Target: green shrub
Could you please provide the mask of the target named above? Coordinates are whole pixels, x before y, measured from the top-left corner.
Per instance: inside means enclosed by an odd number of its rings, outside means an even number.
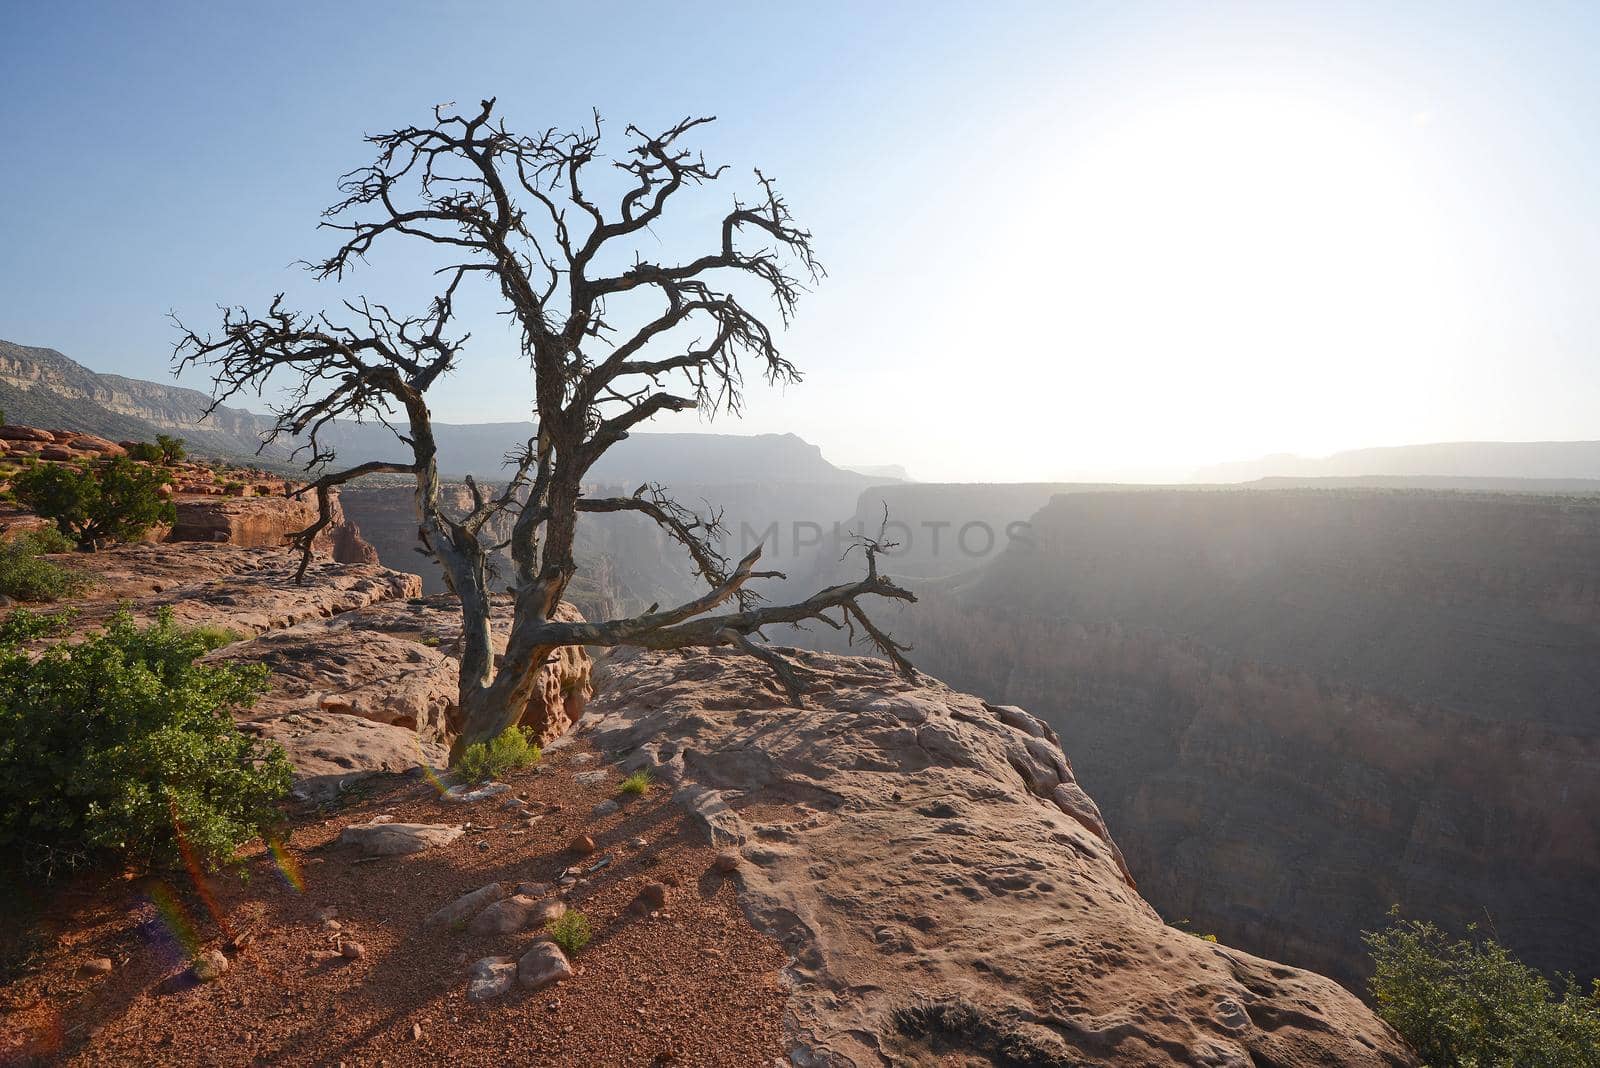
[[[474,784],[496,779],[508,771],[533,765],[541,759],[542,751],[528,733],[516,727],[511,727],[488,743],[477,743],[467,747],[458,760],[455,770],[465,782]]]
[[[574,957],[583,950],[593,937],[590,925],[583,913],[569,909],[550,924],[548,929],[551,940],[570,957]]]
[[[631,773],[620,782],[617,793],[624,796],[639,797],[647,794],[652,784],[652,778],[648,770],[642,769]]]
[[[71,551],[72,544],[53,527],[26,532],[13,539],[0,543],[0,594],[22,601],[33,602],[52,601],[78,593],[88,584],[85,576],[75,570],[44,559],[43,554]]]
[[[131,459],[146,463],[155,464],[163,462],[163,451],[159,444],[144,442],[136,442],[127,447],[127,454]]]
[[[160,461],[169,464],[179,463],[187,459],[186,444],[184,439],[158,433],[156,440],[156,445],[160,452]]]
[[[182,847],[203,864],[220,865],[276,817],[274,803],[289,789],[291,769],[281,750],[238,731],[228,710],[251,705],[265,689],[266,669],[260,665],[202,665],[195,662],[208,648],[207,639],[175,626],[169,609],[153,625],[138,627],[125,611],[112,617],[105,631],[79,643],[57,642],[32,660],[22,643],[60,629],[60,619],[21,610],[0,624],[0,849],[7,861],[48,877],[74,866],[109,860],[144,864],[173,862]]]
[[[1474,927],[1468,927],[1469,938],[1453,940],[1431,923],[1404,919],[1394,909],[1388,929],[1364,934],[1376,968],[1369,986],[1378,1014],[1399,1032],[1431,1068],[1488,1068],[1505,1065],[1520,1068],[1593,1068],[1600,1065],[1600,983],[1585,994],[1570,975],[1559,977],[1555,988],[1544,976],[1520,962],[1493,939],[1476,940]]]
[[[39,464],[19,474],[12,484],[17,497],[36,513],[55,522],[61,533],[75,540],[78,545],[87,547],[102,539],[133,540],[158,522],[175,522],[174,505],[159,494],[171,476],[165,471],[142,466],[123,456],[94,467],[76,467],[64,464]]]

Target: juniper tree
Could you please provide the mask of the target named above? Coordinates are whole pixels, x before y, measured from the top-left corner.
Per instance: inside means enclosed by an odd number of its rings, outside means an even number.
[[[710,118],[689,118],[653,135],[629,125],[623,152],[602,156],[601,120],[575,132],[514,133],[496,116],[492,98],[473,113],[434,108],[433,122],[369,137],[377,158],[341,179],[342,198],[325,212],[322,225],[340,235],[337,249],[309,267],[317,279],[340,281],[362,260],[402,241],[429,246],[442,257],[437,294],[422,314],[403,316],[367,299],[342,300],[338,311],[297,312],[279,294],[262,313],[227,307],[217,335],[180,328],[175,367],[205,366],[212,375],[213,406],[282,377],[288,380],[268,441],[289,440],[313,477],[300,492],[316,495],[319,517],[290,540],[302,552],[301,577],[316,536],[331,523],[334,487],[380,472],[412,476],[421,547],[437,559],[464,618],[456,749],[495,737],[522,717],[546,659],[561,646],[735,647],[761,660],[797,703],[804,687],[803,670],[765,642],[762,627],[818,621],[849,630],[912,675],[905,649],[871,621],[860,602],[869,595],[911,601],[913,595],[877,571],[882,539],[858,538],[866,574],[793,603],[769,604],[748,587],[752,580],[781,574],[759,569],[760,545],[734,563],[723,554],[721,514],[684,507],[661,486],[647,484],[629,496],[586,495],[585,475],[603,454],[657,415],[688,411],[739,413],[747,366],[774,383],[797,383],[801,373],[779,350],[774,327],[787,326],[804,286],[822,275],[809,232],[798,226],[772,180],[756,169],[748,200],[735,197],[701,247],[669,259],[651,232],[685,190],[718,182],[727,173],[684,145]],[[428,390],[464,360],[467,337],[455,326],[457,295],[476,282],[488,282],[510,318],[532,372],[533,439],[515,444],[494,487],[468,476],[471,507],[462,515],[440,508],[440,479]],[[573,547],[580,513],[635,512],[655,522],[682,547],[707,589],[693,600],[626,618],[571,623],[554,616],[577,567]],[[341,466],[328,440],[336,420],[380,420],[394,432],[398,457]],[[491,640],[490,557],[509,551],[514,609],[504,655],[497,658]],[[615,197],[590,194],[610,179]]]

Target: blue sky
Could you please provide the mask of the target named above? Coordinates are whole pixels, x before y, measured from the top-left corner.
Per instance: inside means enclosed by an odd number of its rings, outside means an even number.
[[[579,124],[597,107],[614,131],[705,113],[720,117],[698,142],[710,158],[775,174],[831,272],[805,303],[784,348],[809,376],[786,391],[754,389],[742,424],[681,416],[654,428],[800,432],[838,463],[904,463],[922,478],[1173,477],[1216,459],[1432,440],[1598,438],[1596,167],[1600,160],[1596,14],[1583,6],[1282,4],[462,5],[9,4],[0,15],[0,242],[0,338],[57,348],[97,370],[163,378],[173,337],[166,313],[204,324],[218,303],[260,304],[282,289],[304,308],[333,302],[291,265],[330,247],[315,225],[340,173],[365,161],[362,133],[424,120],[434,103],[496,95],[509,122],[528,129]],[[434,400],[441,420],[514,419],[527,414],[515,342],[487,300],[471,305],[472,357]],[[428,293],[423,262],[400,252],[362,273],[351,289],[418,307]],[[735,189],[711,190],[685,218],[710,219]]]

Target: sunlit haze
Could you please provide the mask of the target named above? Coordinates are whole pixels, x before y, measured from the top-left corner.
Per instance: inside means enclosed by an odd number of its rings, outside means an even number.
[[[755,164],[777,177],[829,270],[782,343],[807,380],[780,392],[752,382],[746,419],[658,418],[650,429],[798,433],[841,464],[902,464],[920,480],[1179,479],[1214,461],[1428,441],[1596,439],[1596,274],[1600,229],[1591,191],[1600,149],[1595,15],[1584,7],[1547,8],[1540,22],[1511,20],[1511,7],[1346,5],[1006,5],[828,5],[791,9],[475,5],[469,18],[422,17],[433,8],[391,5],[144,10],[11,5],[0,18],[0,123],[9,149],[0,194],[16,211],[0,265],[0,338],[57,349],[97,370],[165,379],[172,340],[168,311],[204,320],[218,300],[259,305],[282,289],[303,307],[330,301],[292,263],[329,250],[315,225],[339,174],[367,158],[361,134],[424,119],[433,103],[498,95],[500,112],[521,129],[582,124],[595,107],[614,129],[717,114],[698,144],[739,183]],[[527,417],[516,339],[487,294],[465,308],[475,339],[464,367],[436,392],[436,418],[462,423]],[[427,270],[399,255],[358,274],[350,289],[413,307],[429,294]],[[737,188],[699,192],[703,224]],[[668,249],[683,231],[656,234]]]

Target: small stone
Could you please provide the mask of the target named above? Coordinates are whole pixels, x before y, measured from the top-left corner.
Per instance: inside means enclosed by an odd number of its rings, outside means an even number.
[[[211,982],[220,978],[229,968],[230,962],[220,951],[213,949],[202,954],[191,966],[191,973],[198,982]]]
[[[495,902],[482,910],[471,922],[470,929],[474,934],[483,935],[508,934],[521,930],[528,922],[529,914],[537,903],[534,899],[518,895]]]
[[[319,920],[326,921],[334,919],[338,914],[338,910],[336,906],[329,906],[319,910],[316,915]]]
[[[329,918],[323,921],[323,926],[325,930],[336,932],[342,929],[342,924],[338,920]]]
[[[517,973],[519,982],[526,988],[537,989],[571,977],[574,973],[570,963],[559,947],[548,941],[538,941],[518,960]]]
[[[80,969],[83,974],[90,975],[104,975],[110,973],[113,969],[113,962],[108,958],[101,957],[84,961]]]
[[[458,922],[464,922],[490,904],[504,898],[504,892],[499,883],[490,883],[476,890],[460,896],[439,909],[428,917],[425,923],[431,926],[451,925]]]
[[[342,845],[354,845],[368,856],[383,856],[411,854],[452,842],[464,832],[461,826],[422,824],[403,824],[374,820],[367,824],[345,827],[338,842]]]
[[[532,925],[543,927],[564,915],[568,908],[562,900],[552,899],[538,904],[530,913],[529,919]]]
[[[605,782],[610,773],[604,769],[579,773],[574,776],[575,782],[585,785],[596,785]]]
[[[611,799],[607,799],[595,805],[590,812],[592,816],[598,818],[608,816],[617,812],[620,808],[620,804],[615,800]]]
[[[420,1041],[422,1036],[422,1029],[419,1022],[413,1022],[411,1028],[411,1033],[413,1041]]]
[[[476,844],[476,848],[481,852],[487,852],[490,848],[489,842],[485,840],[479,840]]]
[[[665,884],[658,882],[647,882],[640,890],[637,900],[647,909],[658,909],[666,903],[668,895],[668,888]]]
[[[567,848],[569,852],[580,855],[586,855],[592,853],[596,848],[594,839],[587,835],[577,835],[569,842]]]
[[[451,787],[441,796],[446,802],[471,803],[488,799],[509,792],[511,788],[505,783],[489,783],[474,787],[465,784]]]
[[[726,874],[736,871],[740,863],[740,858],[737,852],[729,850],[719,852],[714,861],[714,866],[717,871]]]
[[[627,843],[630,849],[642,849],[647,847],[647,840],[643,837],[634,837]]]
[[[509,957],[486,957],[475,962],[469,970],[467,997],[472,1001],[483,1001],[499,997],[509,991],[517,979],[518,967],[514,959]]]
[[[341,950],[343,957],[354,960],[363,959],[366,953],[364,946],[360,943],[351,941],[344,943]]]
[[[550,884],[542,882],[523,882],[518,884],[515,891],[515,895],[537,899],[544,896],[550,892],[551,888]]]

